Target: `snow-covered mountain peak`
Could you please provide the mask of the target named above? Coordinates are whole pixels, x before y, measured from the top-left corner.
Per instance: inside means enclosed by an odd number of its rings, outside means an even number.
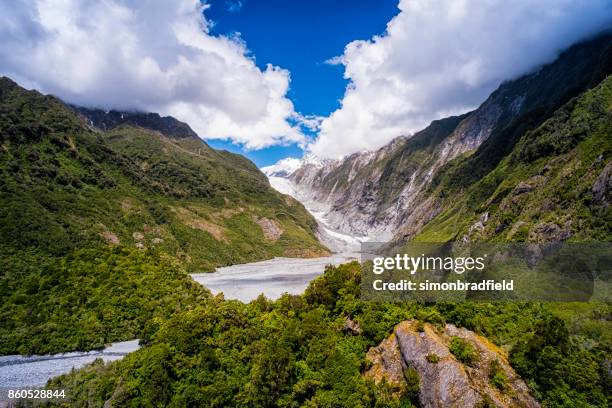
[[[270,166],[262,167],[260,170],[269,177],[287,177],[301,167],[303,162],[302,159],[288,157],[280,160],[275,164]]]
[[[303,158],[299,159],[290,157],[279,160],[276,164],[260,168],[260,170],[269,177],[282,177],[287,178],[296,171],[301,168],[306,167],[318,169],[329,165],[330,164],[335,162],[335,160],[323,158],[310,154],[306,154]]]

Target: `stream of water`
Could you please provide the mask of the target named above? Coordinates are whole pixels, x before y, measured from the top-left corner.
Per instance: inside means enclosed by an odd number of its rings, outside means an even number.
[[[82,367],[98,358],[102,359],[107,362],[121,359],[128,353],[139,349],[139,339],[130,341],[114,343],[102,350],[86,352],[73,352],[50,355],[34,355],[28,356],[14,355],[0,356],[0,389],[22,389],[42,387],[53,377],[70,372],[72,368],[76,369]]]

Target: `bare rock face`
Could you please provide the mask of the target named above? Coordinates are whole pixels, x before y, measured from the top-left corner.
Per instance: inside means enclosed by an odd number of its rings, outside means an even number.
[[[530,395],[526,385],[510,366],[502,350],[484,338],[470,331],[447,324],[444,328],[438,329],[428,323],[419,327],[416,321],[405,321],[396,326],[392,335],[383,341],[380,345],[369,350],[367,357],[372,364],[366,375],[378,382],[384,379],[398,390],[402,390],[404,381],[403,373],[409,366],[418,372],[420,385],[419,400],[421,407],[480,407],[485,401],[497,407],[540,407],[539,403]],[[455,336],[474,347],[477,357],[473,363],[467,365],[457,359],[449,350],[449,345]],[[493,366],[506,378],[506,386],[500,389],[491,383]]]
[[[607,206],[610,202],[612,198],[612,162],[609,162],[605,167],[596,180],[592,188],[593,195],[596,202],[603,203]]]
[[[385,379],[392,387],[395,393],[400,394],[403,392],[405,384],[403,371],[407,368],[400,351],[395,334],[391,334],[388,338],[383,340],[379,345],[370,349],[366,356],[367,360],[372,363],[371,368],[366,372],[366,376],[378,383]]]
[[[556,61],[517,79],[503,83],[475,110],[463,115],[434,121],[426,128],[411,135],[402,135],[377,150],[351,154],[340,159],[303,158],[301,162],[291,161],[291,166],[270,166],[268,175],[284,178],[291,183],[292,194],[320,214],[329,228],[344,234],[380,242],[406,240],[418,234],[427,223],[441,213],[443,203],[435,189],[436,177],[450,161],[482,147],[474,162],[486,166],[501,159],[496,153],[489,159],[484,160],[484,155],[505,150],[491,147],[511,143],[505,133],[511,130],[523,132],[537,124],[531,119],[526,121],[521,118],[536,118],[551,106],[561,106],[572,97],[587,89],[585,78],[592,78],[591,83],[603,80],[607,71],[603,68],[609,43],[609,35],[586,43],[577,45],[562,54]],[[519,204],[546,183],[546,176],[552,167],[546,164],[540,174],[516,186],[509,204]],[[594,200],[610,202],[610,175],[612,170],[603,173],[593,189]],[[570,82],[557,80],[562,77],[573,78]],[[508,226],[502,225],[499,232]]]
[[[265,218],[255,218],[255,222],[260,226],[264,235],[265,239],[272,241],[278,240],[284,231],[276,221],[271,219]]]

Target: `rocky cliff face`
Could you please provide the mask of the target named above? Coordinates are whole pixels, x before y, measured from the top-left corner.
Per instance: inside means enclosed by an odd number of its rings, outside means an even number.
[[[484,338],[468,330],[449,324],[442,328],[437,328],[427,323],[423,324],[416,321],[405,321],[396,326],[392,334],[378,346],[370,349],[367,354],[367,358],[372,364],[366,375],[378,383],[384,380],[393,386],[396,393],[401,394],[417,382],[419,387],[418,398],[421,408],[494,406],[499,407],[540,407],[539,403],[530,395],[526,385],[510,366],[502,350]],[[469,364],[460,360],[465,355],[455,356],[453,352],[459,354],[453,344],[464,344],[474,352]],[[417,374],[407,374],[411,370]]]
[[[308,158],[297,169],[293,168],[281,176],[294,192],[294,196],[320,211],[328,226],[337,232],[382,241],[407,238],[415,235],[432,219],[442,211],[440,200],[431,194],[431,186],[440,170],[455,159],[472,155],[477,163],[467,172],[476,180],[496,166],[511,150],[519,137],[529,130],[537,127],[557,109],[573,97],[596,85],[612,71],[611,35],[606,35],[572,47],[560,55],[556,61],[518,79],[504,83],[476,110],[464,115],[435,121],[425,129],[409,137],[399,137],[377,151],[354,154],[339,160],[324,160],[318,161]]]

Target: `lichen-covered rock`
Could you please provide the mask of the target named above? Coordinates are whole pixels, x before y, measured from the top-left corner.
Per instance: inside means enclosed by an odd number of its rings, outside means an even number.
[[[380,345],[369,350],[367,357],[372,365],[366,374],[378,383],[384,379],[401,392],[404,386],[403,371],[410,366],[418,372],[420,380],[419,402],[421,407],[476,407],[486,401],[498,407],[539,407],[539,403],[531,396],[526,385],[510,366],[502,350],[484,338],[470,331],[448,324],[443,328],[438,328],[426,323],[419,329],[416,321],[405,321],[396,326],[392,335],[383,341]],[[454,337],[460,338],[472,346],[477,354],[473,364],[467,365],[458,360],[449,349],[449,345]],[[491,382],[492,367],[496,367],[506,382],[502,390]]]

